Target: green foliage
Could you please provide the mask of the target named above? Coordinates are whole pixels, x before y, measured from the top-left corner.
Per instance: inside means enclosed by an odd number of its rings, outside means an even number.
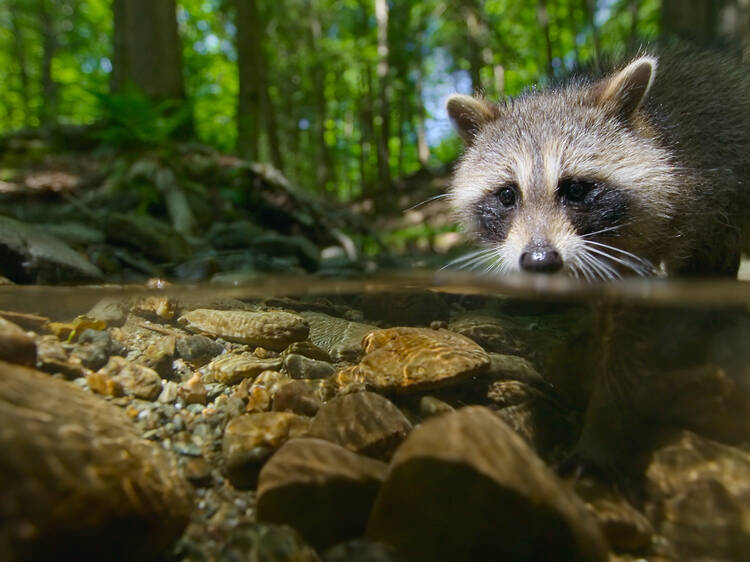
[[[188,104],[180,100],[166,100],[155,102],[149,99],[142,93],[132,90],[127,92],[112,94],[100,94],[96,96],[100,104],[99,115],[105,125],[95,133],[106,144],[126,148],[142,146],[156,146],[164,143],[174,136],[176,131],[190,122],[192,112]]]
[[[42,124],[49,112],[60,122],[83,123],[105,120],[102,141],[119,146],[156,145],[166,141],[185,123],[186,113],[191,110],[197,139],[231,153],[237,142],[236,119],[239,88],[234,3],[229,0],[177,0],[177,14],[188,105],[165,102],[155,104],[136,94],[107,95],[112,66],[113,0],[8,0],[0,3],[0,133]],[[467,0],[460,2],[403,0],[389,3],[387,86],[389,167],[392,177],[406,176],[421,168],[417,147],[420,128],[426,128],[430,147],[428,166],[441,166],[455,160],[461,145],[450,130],[441,104],[451,90],[479,89],[491,98],[517,94],[534,82],[562,74],[579,62],[592,60],[600,52],[616,50],[658,36],[661,0],[639,0],[635,21],[631,10],[632,0],[597,0],[593,13],[586,13],[584,0],[547,0],[548,26],[541,26],[539,1],[495,0]],[[299,184],[347,200],[365,197],[380,199],[386,195],[378,177],[379,93],[377,29],[373,0],[256,0],[263,33],[262,56],[266,70],[265,78],[286,175]],[[44,93],[42,73],[46,35],[52,34],[56,47],[52,55],[51,76],[55,88],[51,100]],[[271,161],[268,107],[259,118],[259,159]],[[479,84],[470,84],[470,76],[479,76]],[[44,28],[45,16],[53,23]]]

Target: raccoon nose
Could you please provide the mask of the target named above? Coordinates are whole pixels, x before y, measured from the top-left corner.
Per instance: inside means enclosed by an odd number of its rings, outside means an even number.
[[[525,271],[535,273],[553,273],[559,271],[562,267],[563,261],[559,253],[551,247],[535,247],[525,252],[520,256],[520,266]]]

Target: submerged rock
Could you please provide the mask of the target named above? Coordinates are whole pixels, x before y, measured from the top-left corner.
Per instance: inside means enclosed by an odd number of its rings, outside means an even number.
[[[385,398],[377,394],[369,392],[359,392],[332,399],[323,405],[313,419],[309,435],[337,443],[357,453],[385,460],[390,459],[396,449],[412,429],[411,423],[395,405]]]
[[[179,320],[187,329],[231,341],[280,351],[286,348],[290,343],[307,339],[309,328],[307,322],[301,317],[284,311],[274,311],[262,312],[200,309],[196,309],[185,313]]]
[[[0,316],[0,360],[27,366],[34,366],[36,362],[37,352],[37,348],[34,339],[18,326]]]
[[[502,380],[491,383],[486,396],[492,403],[491,408],[541,456],[548,461],[556,452],[569,450],[577,437],[579,428],[576,416],[558,401],[553,394],[516,380]]]
[[[299,531],[306,540],[316,547],[325,547],[346,539],[361,536],[364,531],[372,503],[388,468],[385,463],[358,455],[338,445],[316,438],[299,438],[287,442],[261,470],[258,488],[258,518],[262,521],[289,524]]]
[[[309,358],[302,355],[292,353],[288,354],[284,357],[284,365],[287,372],[292,378],[299,379],[320,379],[330,377],[335,371],[334,366],[327,362]]]
[[[645,474],[646,500],[646,513],[660,534],[667,538],[674,551],[666,554],[680,560],[745,560],[750,550],[750,452],[721,444],[684,431],[664,438],[663,442],[650,456]]]
[[[297,532],[285,525],[263,524],[244,524],[232,530],[221,550],[217,560],[232,562],[243,562],[247,561],[270,562],[320,562],[320,559],[313,548],[306,544]]]
[[[140,438],[135,427],[122,410],[70,384],[29,369],[0,362],[0,446],[4,452],[0,457],[0,478],[4,484],[0,500],[0,560],[149,560],[163,552],[182,532],[192,508],[192,490],[182,477],[174,460],[157,445]]]
[[[262,359],[249,352],[238,354],[227,354],[218,357],[206,366],[207,373],[217,381],[229,385],[235,384],[246,378],[254,378],[265,371],[272,371],[280,368],[282,364],[281,358]]]
[[[147,400],[155,400],[160,394],[162,390],[162,381],[160,376],[153,370],[146,366],[130,362],[124,358],[117,356],[111,357],[106,365],[100,369],[99,374],[108,376],[121,385],[125,392],[139,398]]]
[[[650,547],[653,535],[653,528],[648,519],[631,505],[624,497],[590,477],[577,478],[573,484],[576,492],[586,503],[598,521],[611,547],[617,551],[634,552],[642,552]]]
[[[305,435],[309,432],[310,419],[287,412],[266,412],[268,413],[245,414],[232,419],[227,425],[224,432],[222,448],[228,476],[234,486],[241,489],[253,488],[256,484],[259,470],[272,453],[290,438]]]
[[[320,408],[322,403],[315,390],[310,384],[300,380],[294,380],[282,386],[275,395],[273,399],[273,410],[278,411],[289,411],[300,415],[309,416],[314,416]]]
[[[309,338],[314,344],[327,352],[334,361],[356,361],[363,355],[362,342],[363,337],[369,333],[378,329],[376,326],[355,322],[318,312],[303,312],[299,314],[310,324]]]
[[[471,406],[427,420],[412,432],[393,458],[388,476],[376,500],[368,526],[367,537],[394,545],[404,560],[538,560],[607,561],[606,544],[596,523],[583,504],[543,463],[515,433],[485,407]]]
[[[481,373],[489,367],[490,359],[483,349],[467,338],[447,330],[437,330],[404,327],[379,330],[371,333],[364,338],[363,345],[366,354],[360,363],[338,374],[342,384],[350,384],[354,381],[359,381],[376,390],[388,392],[412,392],[463,381],[470,377]]]

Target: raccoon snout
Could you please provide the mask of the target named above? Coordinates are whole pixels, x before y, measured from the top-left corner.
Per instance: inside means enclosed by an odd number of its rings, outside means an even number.
[[[523,252],[520,257],[520,266],[522,270],[533,273],[554,273],[560,270],[564,264],[561,255],[555,249],[550,246],[535,246]]]

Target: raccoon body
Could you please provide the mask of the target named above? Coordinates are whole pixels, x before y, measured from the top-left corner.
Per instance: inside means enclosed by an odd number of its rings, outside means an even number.
[[[560,272],[589,280],[610,279],[625,275],[736,276],[750,205],[750,72],[718,55],[677,50],[644,53],[599,78],[577,76],[549,89],[534,90],[499,104],[464,95],[452,95],[447,102],[448,113],[467,147],[454,175],[450,196],[460,222],[485,246],[463,262],[496,271]]]

